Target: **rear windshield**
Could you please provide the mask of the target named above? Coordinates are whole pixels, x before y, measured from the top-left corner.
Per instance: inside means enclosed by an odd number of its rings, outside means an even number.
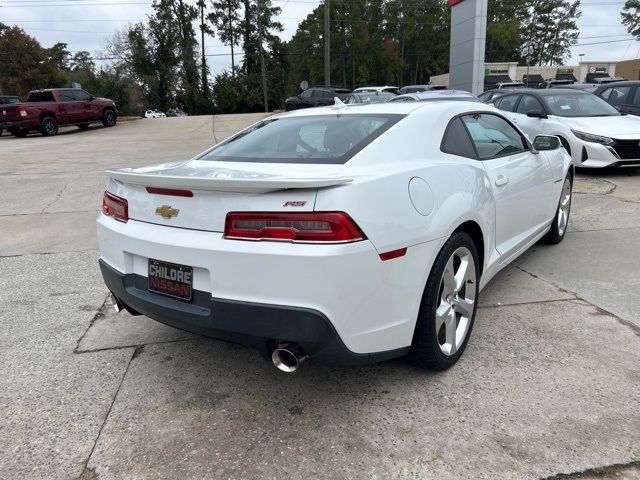
[[[275,163],[343,164],[402,118],[405,115],[357,115],[340,114],[334,115],[277,118],[264,120],[204,153],[197,159],[202,160],[240,162]]]
[[[28,97],[27,102],[51,102],[55,101],[53,95],[53,93],[49,91],[44,91],[42,92],[31,92]]]
[[[0,97],[0,104],[13,104],[20,103],[21,101],[19,97]]]

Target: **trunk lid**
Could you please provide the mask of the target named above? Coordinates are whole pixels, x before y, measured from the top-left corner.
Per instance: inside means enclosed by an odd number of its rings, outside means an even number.
[[[304,165],[237,163],[202,161],[189,161],[132,169],[116,169],[106,171],[111,178],[108,191],[127,200],[130,219],[173,227],[222,232],[227,212],[266,211],[277,212],[314,211],[317,188],[348,183],[352,179],[339,175],[337,165]],[[192,193],[192,197],[148,193],[147,187],[187,190]]]

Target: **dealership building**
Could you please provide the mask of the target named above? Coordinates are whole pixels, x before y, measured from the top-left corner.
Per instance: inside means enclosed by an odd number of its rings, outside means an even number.
[[[591,61],[584,61],[575,66],[530,66],[528,70],[528,82],[530,86],[536,85],[544,80],[551,79],[570,79],[579,83],[590,83],[594,77],[613,76],[623,77],[628,80],[640,80],[640,59],[621,61],[622,62]],[[520,65],[515,62],[484,63],[484,89],[494,88],[497,83],[505,82],[520,81],[527,83],[527,67]],[[429,77],[432,84],[449,86],[449,73]]]

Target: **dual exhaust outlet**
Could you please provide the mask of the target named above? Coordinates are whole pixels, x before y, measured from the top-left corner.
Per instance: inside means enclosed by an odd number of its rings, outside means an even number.
[[[299,345],[291,343],[286,343],[284,344],[279,344],[277,348],[272,353],[271,358],[274,365],[280,370],[287,373],[291,373],[296,371],[301,363],[309,357],[307,356]]]

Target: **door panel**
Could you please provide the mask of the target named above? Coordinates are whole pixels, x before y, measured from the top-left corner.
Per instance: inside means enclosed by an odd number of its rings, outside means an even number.
[[[490,180],[495,199],[496,215],[496,247],[501,256],[509,256],[536,234],[542,226],[552,217],[547,208],[552,192],[552,186],[550,165],[546,155],[534,154],[528,151],[519,154],[484,161],[483,164]]]
[[[75,96],[73,90],[63,90],[58,92],[59,106],[60,111],[63,116],[59,119],[59,123],[75,123],[82,119],[84,113],[82,102],[77,101]]]
[[[502,257],[509,257],[536,235],[551,218],[548,206],[551,201],[553,180],[549,161],[546,155],[534,154],[520,132],[501,116],[490,114],[476,114],[462,117],[488,176],[494,196],[496,215],[496,248]]]

